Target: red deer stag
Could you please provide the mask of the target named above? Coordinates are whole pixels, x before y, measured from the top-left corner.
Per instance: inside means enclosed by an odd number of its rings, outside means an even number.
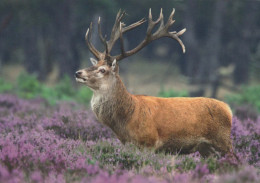
[[[139,147],[149,147],[158,151],[188,153],[197,151],[206,156],[216,151],[225,154],[231,150],[231,142],[230,137],[231,129],[232,113],[228,105],[223,102],[213,99],[200,97],[198,98],[163,98],[130,94],[126,89],[119,75],[119,70],[118,61],[135,54],[151,42],[162,37],[168,37],[177,40],[185,53],[185,47],[179,37],[187,30],[169,32],[169,28],[174,22],[173,17],[175,9],[171,13],[166,24],[164,24],[162,9],[159,18],[155,21],[152,20],[151,8],[149,11],[148,26],[145,38],[138,46],[127,52],[124,47],[123,33],[131,30],[143,24],[146,20],[142,19],[128,26],[121,21],[126,12],[118,12],[110,37],[110,40],[106,41],[101,32],[100,17],[98,21],[98,28],[99,36],[105,47],[104,52],[100,52],[95,48],[91,42],[92,22],[86,33],[85,39],[88,47],[93,54],[98,60],[90,58],[93,66],[85,69],[80,70],[75,73],[76,81],[87,85],[93,92],[93,96],[91,102],[91,107],[99,122],[110,127],[123,144],[129,142],[136,144]],[[113,56],[110,53],[115,43],[120,38],[121,50],[121,54]],[[152,30],[160,22],[159,28],[153,34]]]

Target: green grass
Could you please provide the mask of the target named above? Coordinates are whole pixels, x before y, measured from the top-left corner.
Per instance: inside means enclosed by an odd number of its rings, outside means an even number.
[[[166,98],[171,97],[188,97],[189,95],[187,91],[177,91],[170,89],[171,90],[166,90],[163,88],[162,88],[159,93],[158,96],[163,97],[168,97]]]
[[[27,74],[28,73],[22,73],[17,79],[15,83],[15,84],[8,83],[8,82],[1,78],[0,79],[0,93],[12,93],[17,95],[22,98],[26,99],[41,98],[45,99],[50,105],[54,105],[59,101],[73,101],[78,102],[82,104],[86,104],[87,105],[90,101],[92,96],[92,92],[88,87],[84,86],[77,88],[73,84],[72,79],[67,76],[66,76],[59,81],[54,87],[49,87],[41,83],[37,80],[36,76]]]
[[[229,104],[234,105],[250,104],[258,110],[259,113],[260,111],[260,85],[255,85],[257,86],[245,86],[239,94],[235,94],[226,96],[226,100]]]

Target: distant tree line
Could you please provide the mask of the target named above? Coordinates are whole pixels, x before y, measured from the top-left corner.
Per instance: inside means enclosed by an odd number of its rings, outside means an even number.
[[[172,9],[176,9],[175,17],[176,21],[172,28],[178,31],[185,27],[187,31],[182,37],[187,50],[186,55],[181,55],[181,49],[178,44],[166,39],[159,40],[149,46],[140,52],[142,56],[152,60],[159,57],[166,60],[171,59],[177,63],[182,73],[191,78],[191,83],[199,83],[203,86],[204,83],[212,83],[213,87],[217,87],[220,79],[219,68],[223,66],[234,65],[233,79],[236,84],[248,83],[251,73],[257,73],[257,69],[260,65],[260,1],[244,0],[231,1],[221,0],[187,0],[183,1],[175,0],[166,0],[162,1],[154,0],[133,0],[129,1],[121,0],[8,0],[1,0],[0,7],[0,66],[9,63],[21,63],[25,65],[26,70],[30,73],[36,73],[39,79],[44,80],[48,74],[53,70],[54,65],[58,65],[60,77],[66,74],[72,75],[79,68],[80,64],[90,56],[85,45],[84,38],[85,32],[91,21],[96,25],[99,16],[101,17],[102,33],[109,35],[112,26],[117,12],[120,8],[128,13],[124,22],[129,24],[148,16],[148,9],[152,8],[154,19],[159,15],[160,8],[164,9],[165,21]],[[126,48],[132,48],[138,44],[144,37],[146,30],[146,24],[135,30],[124,35],[127,44]],[[92,42],[100,49],[104,49],[98,38],[96,26],[93,31]],[[155,51],[159,48],[163,49],[164,52]]]

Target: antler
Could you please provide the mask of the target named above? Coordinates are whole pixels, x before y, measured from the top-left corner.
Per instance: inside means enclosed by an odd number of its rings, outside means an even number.
[[[102,42],[105,46],[106,50],[102,53],[96,50],[89,40],[90,38],[91,40],[92,22],[90,25],[90,29],[88,29],[85,37],[87,45],[92,53],[99,59],[104,59],[111,63],[115,59],[118,61],[130,56],[138,52],[148,44],[154,40],[158,39],[162,37],[168,37],[177,40],[181,46],[184,54],[185,52],[185,47],[183,43],[179,37],[187,30],[183,29],[177,33],[176,31],[170,32],[169,31],[170,26],[176,21],[172,20],[175,10],[172,11],[170,15],[166,24],[164,25],[162,9],[161,10],[159,18],[155,21],[152,20],[151,8],[149,11],[148,26],[145,39],[136,47],[129,51],[125,51],[124,47],[123,34],[124,33],[137,27],[144,23],[146,21],[144,18],[126,27],[121,21],[125,14],[124,10],[121,14],[121,9],[117,14],[116,19],[110,36],[110,40],[108,41],[102,36],[100,23],[100,19],[99,17],[98,24],[99,36]],[[121,54],[115,56],[111,56],[110,53],[115,43],[120,37],[121,50]],[[160,25],[157,31],[152,33],[153,28],[160,22]]]

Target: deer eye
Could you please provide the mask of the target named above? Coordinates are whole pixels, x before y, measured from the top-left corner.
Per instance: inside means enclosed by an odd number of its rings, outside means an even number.
[[[106,70],[102,68],[103,69],[98,70],[102,73],[105,73],[106,71]]]

